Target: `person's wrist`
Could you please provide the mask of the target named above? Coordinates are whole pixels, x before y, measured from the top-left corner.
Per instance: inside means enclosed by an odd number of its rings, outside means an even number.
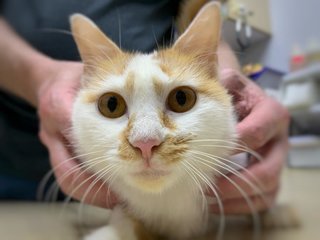
[[[28,67],[28,74],[31,80],[31,82],[32,88],[29,94],[29,100],[33,105],[37,107],[39,102],[39,98],[41,90],[53,77],[56,71],[58,63],[59,62],[41,54],[39,54],[32,59]]]

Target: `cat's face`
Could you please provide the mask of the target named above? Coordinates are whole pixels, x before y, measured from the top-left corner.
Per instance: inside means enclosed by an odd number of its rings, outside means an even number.
[[[77,152],[84,157],[80,157],[98,177],[107,180],[112,186],[112,181],[117,181],[146,192],[161,192],[186,178],[190,178],[190,169],[195,168],[206,174],[212,174],[216,172],[198,159],[214,162],[207,156],[225,157],[230,151],[234,137],[234,117],[230,98],[225,89],[219,84],[216,68],[216,57],[215,52],[219,37],[220,22],[218,16],[217,9],[208,9],[201,12],[184,34],[178,39],[172,48],[158,51],[150,54],[130,54],[122,52],[111,40],[106,37],[89,20],[77,15],[72,18],[72,26],[74,35],[82,57],[86,65],[83,83],[74,105],[73,118],[73,135]],[[209,22],[212,26],[207,30],[213,32],[198,35]]]

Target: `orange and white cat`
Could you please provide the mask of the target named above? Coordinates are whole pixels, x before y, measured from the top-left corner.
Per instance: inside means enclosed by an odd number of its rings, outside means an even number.
[[[230,96],[219,82],[216,51],[220,38],[220,9],[217,3],[209,2],[201,9],[183,33],[170,48],[155,51],[149,54],[124,52],[97,28],[93,22],[81,15],[76,14],[71,17],[72,31],[85,66],[82,86],[75,101],[72,120],[73,126],[73,136],[77,153],[84,155],[90,153],[90,157],[81,159],[97,177],[104,180],[106,184],[121,199],[121,204],[113,210],[109,224],[86,237],[87,240],[144,240],[151,239],[155,236],[164,236],[170,239],[192,239],[206,232],[208,217],[207,198],[205,192],[209,189],[215,191],[214,180],[221,172],[225,164],[223,160],[230,154],[236,139],[235,127],[236,121]]]

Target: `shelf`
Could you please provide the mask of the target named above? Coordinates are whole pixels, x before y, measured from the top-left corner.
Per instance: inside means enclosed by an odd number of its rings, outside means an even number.
[[[306,136],[301,136],[291,137],[289,140],[290,145],[289,156],[289,166],[294,167],[309,167],[311,168],[316,167],[320,167],[320,137],[316,136],[304,135]]]
[[[291,73],[287,75],[283,78],[283,83],[286,84],[296,82],[300,82],[308,80],[314,80],[312,79],[319,80],[320,80],[320,63],[317,63],[305,68],[295,72]]]
[[[318,63],[301,70],[291,73],[285,76],[282,83],[280,87],[282,103],[287,107],[291,115],[294,126],[303,131],[316,134],[320,134],[320,67],[320,63]]]
[[[282,102],[289,110],[292,115],[296,116],[305,115],[320,115],[320,100],[319,96],[320,90],[320,62],[319,64],[315,64],[306,68],[289,74],[284,77],[282,83],[280,87]],[[301,117],[307,117],[303,116]]]

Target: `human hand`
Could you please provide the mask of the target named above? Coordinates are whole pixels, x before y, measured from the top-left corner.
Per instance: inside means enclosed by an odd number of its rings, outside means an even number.
[[[239,144],[244,145],[262,156],[262,162],[256,161],[249,165],[245,171],[240,171],[241,175],[259,188],[263,196],[244,181],[236,175],[227,175],[231,180],[243,190],[252,202],[255,211],[262,211],[268,209],[274,202],[279,186],[281,170],[287,156],[288,145],[287,140],[287,132],[289,120],[289,115],[286,109],[277,102],[268,96],[254,83],[236,71],[231,69],[226,69],[221,72],[221,79],[223,84],[229,91],[233,98],[235,109],[239,119],[237,126],[237,131],[239,140]],[[230,181],[222,177],[218,179],[217,185],[220,191],[225,214],[247,214],[252,212],[245,199],[239,191]],[[219,206],[213,205],[211,209],[214,213],[219,213]]]
[[[92,204],[105,207],[110,207],[113,203],[114,198],[107,199],[107,188],[101,187],[103,183],[99,182],[93,184],[94,179],[90,173],[86,172],[81,166],[75,157],[70,146],[71,141],[69,132],[71,125],[71,120],[72,108],[75,96],[80,86],[80,82],[83,71],[83,63],[60,61],[53,61],[51,66],[54,70],[52,76],[47,76],[47,80],[39,87],[38,94],[38,108],[40,120],[40,138],[49,151],[51,164],[53,168],[57,181],[63,192],[71,196],[76,199]],[[85,195],[86,191],[90,186],[94,185],[91,190]]]

